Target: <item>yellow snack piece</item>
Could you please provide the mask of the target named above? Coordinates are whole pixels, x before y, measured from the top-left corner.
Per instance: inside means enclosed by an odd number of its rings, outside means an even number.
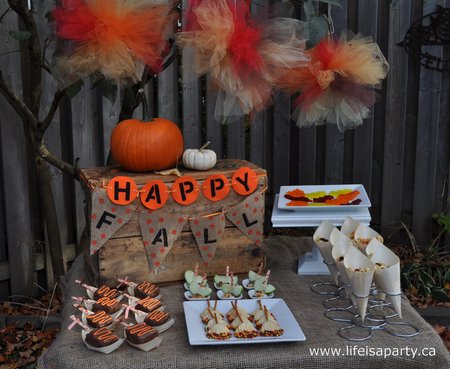
[[[338,190],[332,191],[328,194],[334,197],[338,197],[339,195],[346,194],[352,192],[352,189],[340,189],[342,190]]]
[[[324,191],[318,191],[316,192],[305,194],[306,197],[310,199],[313,199],[322,197],[326,195],[326,192]]]

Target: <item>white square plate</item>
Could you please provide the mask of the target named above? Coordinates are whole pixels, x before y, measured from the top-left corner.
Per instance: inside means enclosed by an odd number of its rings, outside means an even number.
[[[289,308],[283,299],[266,299],[262,300],[263,304],[274,314],[279,324],[284,331],[283,335],[279,337],[258,337],[251,339],[240,339],[233,336],[227,340],[216,340],[207,338],[205,330],[205,324],[202,323],[200,315],[207,306],[207,301],[185,301],[183,304],[188,334],[190,345],[218,345],[241,344],[273,343],[282,342],[305,341],[306,337]],[[244,299],[238,301],[238,306],[244,308],[251,314],[257,307],[257,300]],[[225,315],[231,308],[231,301],[225,300],[218,300],[217,310]],[[215,301],[210,301],[210,305],[214,305]]]
[[[278,203],[278,209],[309,211],[340,210],[347,210],[359,208],[371,208],[371,203],[363,185],[359,184],[346,184],[342,185],[307,185],[285,186],[281,186]],[[358,190],[360,193],[356,199],[361,199],[361,203],[357,205],[334,205],[312,206],[288,206],[288,204],[291,200],[285,198],[284,196],[286,193],[295,189],[299,189],[305,192],[305,194],[314,192],[323,191],[328,193],[332,191],[347,189],[353,190]]]

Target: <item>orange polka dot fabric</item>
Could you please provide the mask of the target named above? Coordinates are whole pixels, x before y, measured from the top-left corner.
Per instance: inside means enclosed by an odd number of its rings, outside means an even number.
[[[201,217],[190,219],[190,226],[198,247],[201,256],[206,266],[210,265],[215,255],[217,248],[224,233],[226,220],[224,214],[219,214],[208,217]]]
[[[178,238],[182,231],[184,226],[187,222],[187,218],[182,216],[164,213],[164,210],[150,210],[141,208],[139,214],[139,222],[144,245],[148,260],[150,269],[155,271],[163,264],[164,260],[170,252],[175,242]]]
[[[90,219],[90,254],[93,255],[112,237],[114,233],[126,224],[130,219],[133,214],[133,210],[132,205],[122,206],[116,205],[109,201],[106,191],[102,189],[98,189],[93,191],[91,199],[92,203]]]
[[[242,233],[258,246],[261,246],[263,239],[264,209],[264,195],[257,192],[247,197],[244,201],[243,201],[226,212],[226,217],[239,228]]]

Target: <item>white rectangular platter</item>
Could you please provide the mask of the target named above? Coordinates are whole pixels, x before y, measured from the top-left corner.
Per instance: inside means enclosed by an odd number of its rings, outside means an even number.
[[[278,203],[278,209],[314,212],[328,210],[338,210],[343,211],[358,208],[370,208],[371,204],[364,186],[360,184],[346,184],[342,185],[307,185],[285,186],[281,186]],[[312,206],[288,206],[288,204],[291,200],[285,198],[284,195],[288,192],[297,189],[303,190],[305,194],[322,191],[328,193],[339,190],[348,189],[353,191],[357,189],[360,193],[356,199],[361,199],[361,203],[357,205],[334,205]]]
[[[271,343],[301,341],[305,341],[306,337],[289,308],[283,299],[262,299],[263,304],[266,305],[270,312],[274,314],[279,324],[284,331],[283,335],[278,337],[258,337],[251,339],[240,339],[233,336],[227,340],[216,340],[207,338],[205,330],[205,324],[202,323],[200,316],[207,306],[207,301],[185,301],[183,304],[189,340],[190,345],[218,345]],[[257,299],[238,300],[238,306],[244,308],[251,314],[257,307]],[[230,300],[218,300],[217,310],[225,315],[232,308]],[[210,301],[210,305],[214,305],[215,301]]]

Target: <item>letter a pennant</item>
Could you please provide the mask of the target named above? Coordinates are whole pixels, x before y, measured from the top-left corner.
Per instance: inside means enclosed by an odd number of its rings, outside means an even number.
[[[144,210],[139,212],[139,221],[141,232],[149,263],[150,269],[157,271],[166,257],[169,253],[175,242],[178,238],[183,228],[187,221],[186,217],[165,213],[161,211]]]
[[[93,255],[109,240],[114,233],[127,223],[132,216],[134,207],[131,205],[122,206],[111,203],[105,190],[97,189],[92,193],[92,207],[90,219],[90,254]]]
[[[229,209],[226,213],[226,217],[239,228],[241,232],[245,235],[257,245],[261,246],[263,235],[264,204],[262,196],[265,196],[257,192],[247,197],[244,201]]]
[[[206,267],[212,261],[216,252],[220,239],[223,235],[225,230],[225,218],[224,213],[212,216],[195,218],[190,220],[190,225],[198,246],[201,255]]]

